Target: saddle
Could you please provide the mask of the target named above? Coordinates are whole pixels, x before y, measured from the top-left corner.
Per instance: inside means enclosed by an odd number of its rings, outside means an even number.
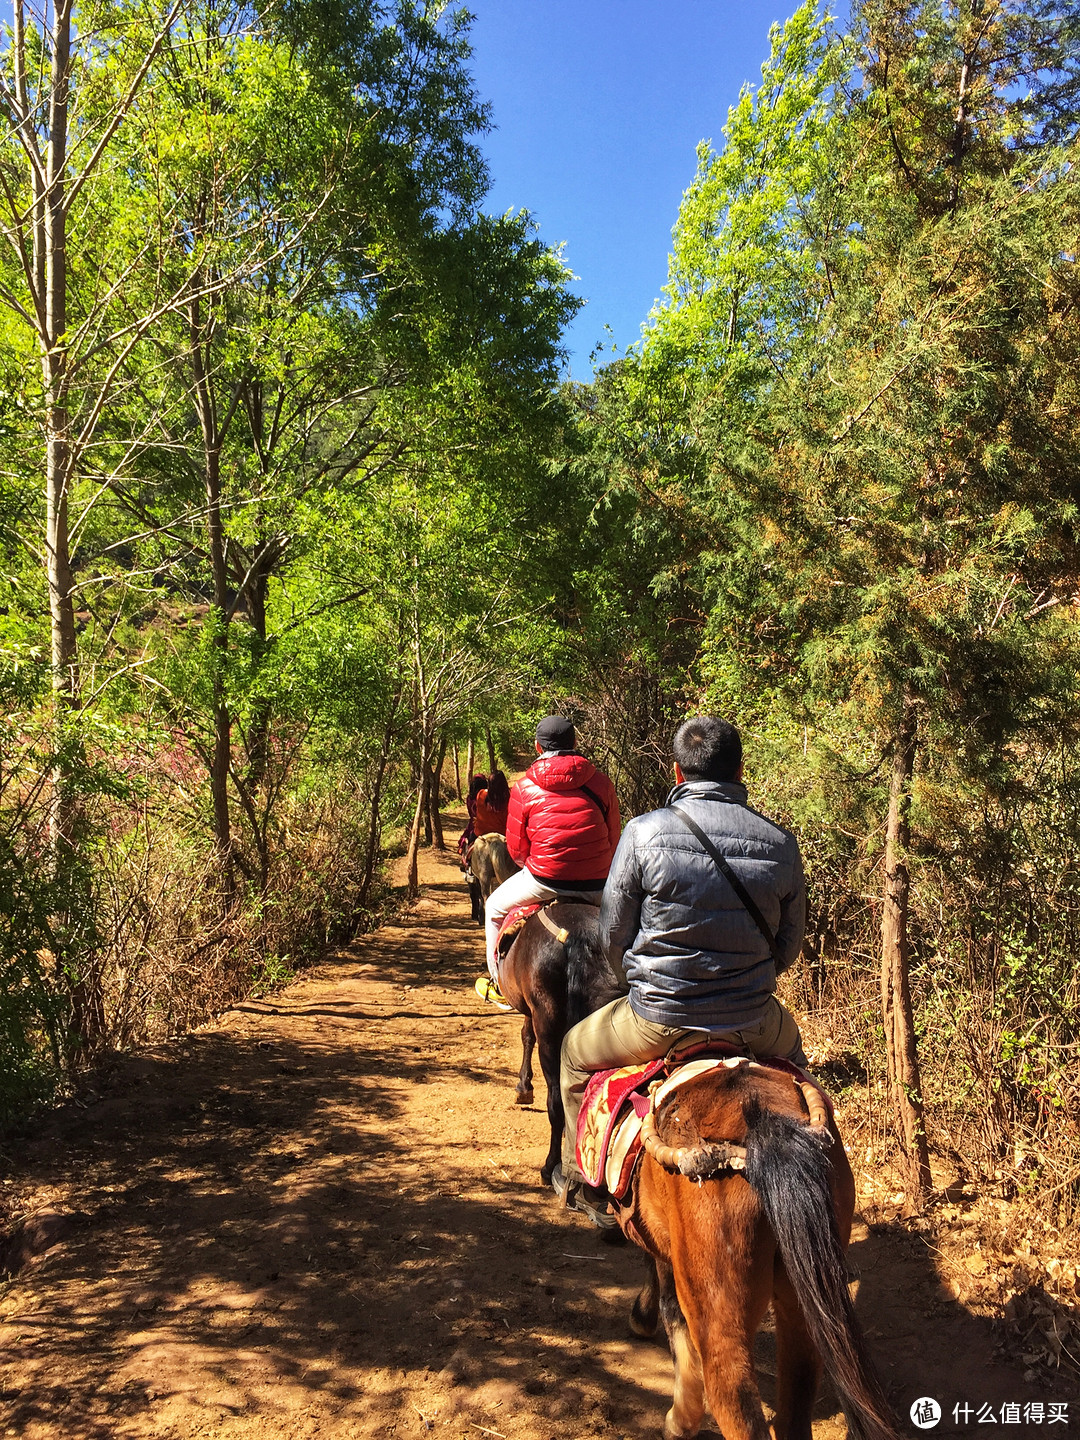
[[[589,1185],[606,1188],[617,1207],[631,1204],[634,1177],[643,1147],[647,1142],[660,1163],[664,1163],[664,1147],[658,1143],[652,1117],[671,1093],[680,1086],[715,1069],[746,1066],[769,1069],[789,1075],[803,1093],[812,1125],[823,1126],[832,1115],[832,1100],[805,1071],[782,1057],[751,1058],[733,1044],[707,1040],[680,1041],[665,1057],[620,1069],[596,1072],[588,1083],[578,1120],[576,1152],[578,1166]],[[716,1152],[719,1169],[742,1170],[746,1152],[738,1145],[719,1141],[712,1147]]]
[[[458,859],[463,872],[467,872],[469,856],[476,838],[474,821],[471,817],[457,842]]]
[[[506,955],[514,941],[527,922],[534,914],[538,914],[541,922],[545,927],[560,943],[565,944],[569,933],[565,928],[557,926],[546,912],[551,905],[560,902],[550,901],[545,903],[533,902],[513,907],[501,923],[496,942],[496,953],[500,960]]]

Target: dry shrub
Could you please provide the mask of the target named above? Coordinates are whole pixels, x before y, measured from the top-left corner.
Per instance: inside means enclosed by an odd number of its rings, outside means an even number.
[[[661,805],[672,784],[671,738],[686,713],[686,695],[681,671],[672,672],[655,663],[632,657],[597,665],[591,676],[592,687],[587,695],[559,695],[549,702],[555,710],[573,717],[593,762],[608,773],[615,786],[623,815],[627,818]]]
[[[377,878],[381,855],[380,817],[371,816],[376,772],[381,776],[382,808],[393,821],[409,786],[404,767],[386,769],[378,738],[362,737],[331,755],[300,755],[300,741],[291,733],[269,747],[262,780],[246,787],[247,806],[237,806],[228,864],[213,845],[205,768],[179,731],[151,744],[123,728],[113,730],[111,750],[96,742],[79,745],[77,840],[61,872],[48,842],[48,765],[24,737],[1,749],[7,784],[0,788],[0,1048],[0,1121],[15,1120],[65,1087],[75,1073],[107,1053],[176,1036],[243,999],[287,981],[300,967],[372,923],[387,898]],[[12,757],[25,752],[27,781],[22,783]]]
[[[297,968],[318,957],[328,942],[341,941],[371,922],[379,897],[363,909],[360,904],[370,813],[358,788],[342,777],[339,785],[320,787],[318,794],[284,799],[278,813],[266,890],[246,879],[242,855],[228,900],[224,863],[207,839],[179,826],[159,808],[145,807],[123,833],[101,850],[94,871],[97,943],[82,960],[74,994],[84,1062],[103,1050],[130,1047],[179,1034],[244,998],[287,981]]]

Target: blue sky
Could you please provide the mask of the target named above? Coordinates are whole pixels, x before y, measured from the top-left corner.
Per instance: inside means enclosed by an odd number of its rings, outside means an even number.
[[[491,103],[496,129],[483,140],[494,182],[484,207],[495,213],[524,207],[532,211],[548,244],[565,243],[565,255],[578,280],[575,289],[589,300],[566,336],[574,378],[590,378],[589,353],[610,325],[619,349],[637,340],[641,324],[665,282],[671,234],[681,196],[694,175],[696,144],[703,138],[719,144],[728,109],[745,81],[756,83],[769,50],[769,25],[787,18],[799,0],[508,0],[469,0],[474,16],[472,66],[480,95]]]

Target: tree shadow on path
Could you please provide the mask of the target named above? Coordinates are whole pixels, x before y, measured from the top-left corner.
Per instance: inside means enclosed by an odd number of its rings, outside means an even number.
[[[86,1212],[86,1223],[8,1286],[0,1306],[4,1372],[0,1433],[44,1437],[199,1436],[505,1436],[509,1440],[579,1440],[656,1437],[671,1396],[671,1365],[664,1345],[631,1340],[626,1318],[643,1269],[636,1250],[608,1246],[538,1186],[537,1170],[546,1148],[546,1116],[512,1105],[521,1019],[485,1008],[470,994],[483,944],[451,864],[428,857],[425,897],[410,915],[321,964],[277,997],[240,1006],[214,1028],[117,1064],[98,1104],[68,1107],[23,1141],[11,1179],[28,1204],[58,1204]],[[992,1328],[942,1291],[927,1246],[900,1228],[860,1229],[851,1255],[862,1276],[856,1304],[904,1424],[912,1399],[933,1394],[947,1411],[939,1430],[953,1429],[952,1403],[1067,1399],[1022,1382],[1022,1369],[993,1354]],[[844,1427],[827,1395],[818,1406],[817,1436],[839,1440]],[[767,1400],[774,1363],[767,1331],[757,1349]]]

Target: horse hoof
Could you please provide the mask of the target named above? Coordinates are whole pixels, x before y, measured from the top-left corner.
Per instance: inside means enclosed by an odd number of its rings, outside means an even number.
[[[639,1315],[636,1305],[629,1316],[629,1328],[634,1336],[644,1339],[651,1339],[655,1338],[658,1322],[657,1318],[652,1318],[651,1322]]]
[[[520,1091],[516,1093],[514,1103],[520,1106],[532,1106],[534,1097],[532,1089],[527,1091]]]
[[[670,1410],[665,1417],[663,1432],[664,1440],[692,1440],[699,1434],[700,1424],[692,1429],[681,1429],[673,1419],[674,1411]]]

